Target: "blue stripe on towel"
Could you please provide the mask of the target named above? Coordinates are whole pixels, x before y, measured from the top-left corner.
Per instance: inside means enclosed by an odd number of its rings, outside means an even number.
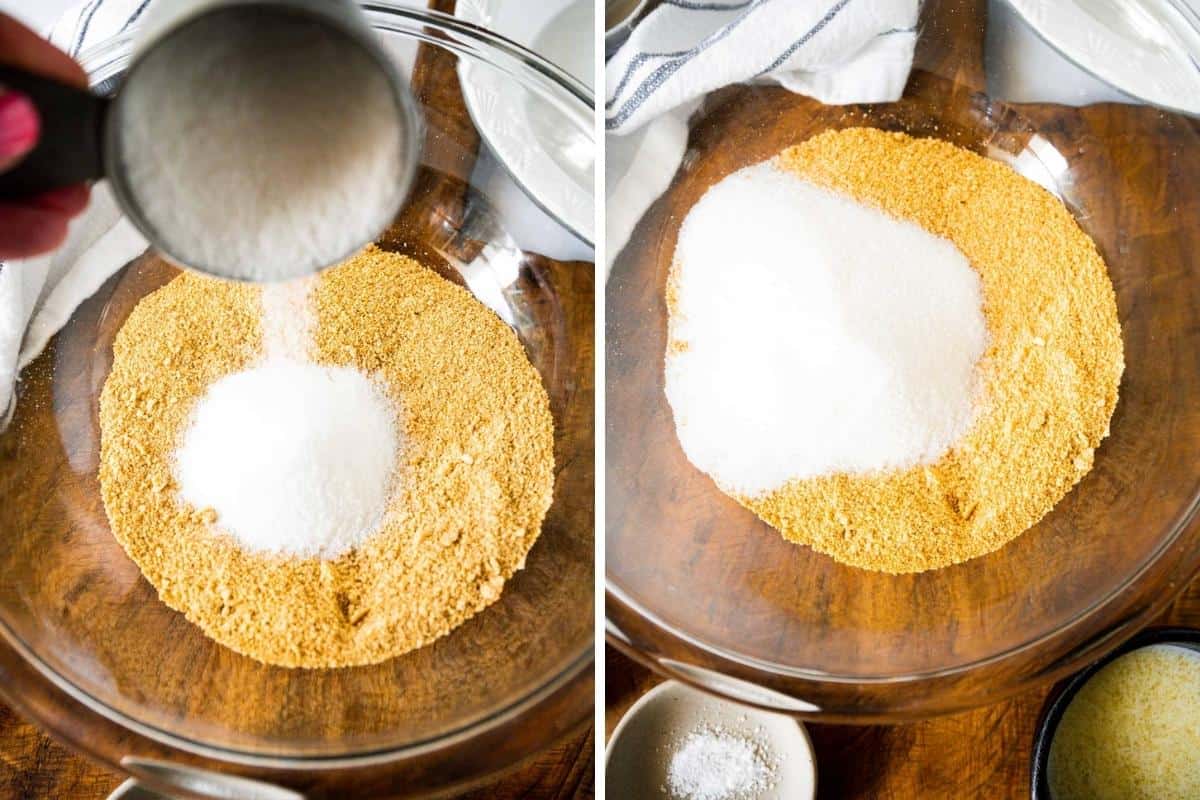
[[[692,58],[726,37],[753,12],[770,0],[754,0],[753,7],[732,23],[690,50],[659,66],[649,75],[615,115],[604,120],[606,129],[611,131],[623,123],[641,106],[650,95]],[[803,37],[795,42],[771,65],[757,75],[765,74],[784,62],[837,16],[851,0],[839,0]],[[609,108],[620,94],[623,87],[619,85],[613,100],[605,105]]]
[[[687,10],[708,11],[716,11],[739,10],[752,4],[753,0],[747,0],[738,3],[724,4],[717,2],[699,2],[696,0],[661,0],[660,5],[668,5]]]
[[[122,34],[129,29],[137,21],[148,6],[151,0],[143,0],[132,16],[129,18],[121,29]]]
[[[606,110],[611,107],[623,93],[626,85],[636,68],[650,59],[664,57],[669,59],[653,71],[634,92],[634,96],[625,105],[615,118],[606,121],[606,128],[613,128],[625,119],[644,102],[645,98],[680,68],[694,57],[725,38],[753,13],[772,0],[752,0],[745,13],[689,50],[672,53],[639,53],[629,64],[610,101],[606,102]]]
[[[769,65],[754,76],[756,78],[760,77],[773,71],[785,62],[810,40],[835,18],[845,6],[849,4],[850,0],[841,0],[811,29],[802,37],[790,46],[777,58]]]
[[[81,49],[91,22],[95,14],[104,0],[93,0],[92,4],[85,9],[81,16],[83,21],[81,27],[77,32],[76,39],[72,48],[71,54],[76,57]]]

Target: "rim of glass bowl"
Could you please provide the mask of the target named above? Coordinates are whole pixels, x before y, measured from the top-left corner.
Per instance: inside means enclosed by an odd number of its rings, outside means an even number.
[[[683,645],[767,678],[794,679],[813,683],[897,688],[961,676],[976,670],[1006,665],[1050,642],[1059,641],[1059,647],[1030,663],[1019,679],[998,686],[981,680],[977,689],[959,693],[951,691],[948,703],[929,703],[927,714],[902,709],[900,716],[913,719],[967,709],[1015,695],[1026,688],[1063,675],[1112,650],[1161,613],[1200,571],[1200,546],[1193,546],[1168,565],[1172,580],[1164,582],[1168,589],[1149,595],[1125,597],[1153,567],[1163,565],[1169,550],[1188,543],[1181,541],[1188,533],[1200,534],[1200,494],[1196,494],[1176,519],[1169,532],[1122,582],[1060,626],[1019,645],[959,665],[893,675],[866,675],[836,674],[813,668],[798,667],[744,655],[674,626],[623,589],[606,570],[605,586],[608,599]],[[882,719],[888,715],[881,709],[858,710],[830,707],[808,711],[796,705],[793,695],[749,681],[718,673],[721,680],[705,679],[713,668],[679,661],[676,656],[646,649],[647,641],[629,634],[606,612],[606,641],[662,674],[709,692],[762,708],[814,719]],[[1133,609],[1090,632],[1080,641],[1069,640],[1067,635],[1122,598],[1132,601]]]
[[[548,681],[503,707],[446,732],[411,743],[353,754],[290,756],[251,752],[200,742],[139,721],[91,696],[39,659],[0,617],[0,637],[53,686],[100,716],[145,737],[183,751],[236,764],[280,769],[321,767],[334,768],[380,764],[402,757],[411,757],[449,746],[511,721],[583,675],[594,659],[594,643],[590,640]],[[392,2],[359,2],[374,30],[400,34],[485,63],[505,73],[559,108],[590,137],[594,136],[592,95],[579,81],[524,47],[486,29],[440,12],[409,7]],[[89,48],[77,56],[95,88],[119,73],[129,61],[136,32],[135,26]],[[15,687],[0,686],[3,694],[37,721],[45,723],[22,702]]]

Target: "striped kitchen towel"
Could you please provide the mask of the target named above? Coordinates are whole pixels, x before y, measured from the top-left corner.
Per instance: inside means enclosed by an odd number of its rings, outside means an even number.
[[[606,143],[608,264],[625,244],[637,220],[666,187],[681,160],[686,142],[686,116],[707,93],[734,83],[754,81],[771,82],[829,104],[890,101],[900,98],[910,70],[917,36],[918,0],[665,0],[644,18],[606,66],[605,126],[609,134]]]
[[[144,14],[152,0],[85,0],[63,14],[48,34],[49,39],[57,46],[73,56],[77,56],[97,44],[119,34],[131,31]]]
[[[828,104],[887,101],[900,97],[910,68],[916,37],[918,0],[665,0],[643,20],[606,66],[606,130],[628,133],[665,112],[728,84],[765,79]]]
[[[146,249],[146,241],[121,214],[104,181],[94,186],[92,200],[86,212],[72,223],[66,243],[52,254],[16,262],[0,263],[0,429],[4,428],[14,409],[14,388],[19,371],[34,359],[84,300],[91,296],[113,273]],[[146,0],[87,0],[65,14],[49,33],[51,42],[76,58],[94,45],[132,28],[147,4]]]

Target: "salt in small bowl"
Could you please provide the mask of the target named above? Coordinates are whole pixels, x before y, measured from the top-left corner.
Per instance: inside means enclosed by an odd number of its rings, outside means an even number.
[[[673,800],[667,789],[667,775],[672,756],[689,733],[709,728],[756,740],[769,751],[774,769],[770,787],[756,795],[755,800],[813,800],[816,787],[816,765],[811,741],[802,723],[790,716],[759,710],[717,698],[676,681],[667,681],[646,693],[625,714],[611,736],[605,756],[606,797],[642,800]]]

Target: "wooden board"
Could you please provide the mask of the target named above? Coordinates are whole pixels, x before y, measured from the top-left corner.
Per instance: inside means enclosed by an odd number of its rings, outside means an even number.
[[[893,726],[840,726],[807,724],[817,754],[818,797],[833,800],[963,800],[970,797],[991,800],[1022,800],[1029,797],[1029,764],[1036,722],[1050,686],[1042,686],[1000,703],[958,714],[917,723]],[[630,704],[662,679],[608,647],[606,651],[606,740]],[[1200,578],[1190,585],[1156,624],[1200,627]]]
[[[122,782],[124,778],[74,753],[52,739],[4,705],[0,705],[0,800],[41,800],[45,798],[69,798],[73,800],[102,800]],[[595,770],[593,738],[590,728],[587,732],[539,755],[496,783],[460,796],[461,800],[585,800],[594,796]]]

